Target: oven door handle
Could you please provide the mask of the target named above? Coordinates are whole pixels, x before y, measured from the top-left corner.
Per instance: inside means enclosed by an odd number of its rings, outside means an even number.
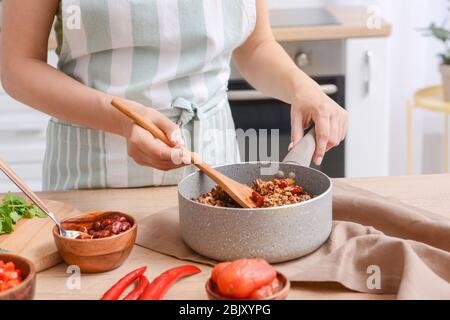
[[[274,99],[273,98],[260,92],[256,90],[229,90],[228,93],[228,99],[231,101],[245,101],[266,100]],[[320,85],[321,90],[328,95],[332,95],[338,93],[338,87],[334,84],[327,84],[323,85]]]

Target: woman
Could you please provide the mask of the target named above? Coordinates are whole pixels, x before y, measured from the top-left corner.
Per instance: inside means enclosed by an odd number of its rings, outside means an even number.
[[[345,138],[347,123],[345,111],[322,92],[317,84],[297,67],[274,39],[269,23],[267,5],[265,0],[55,0],[5,0],[2,48],[2,82],[7,92],[16,99],[52,116],[47,133],[47,147],[44,166],[44,190],[119,187],[134,187],[154,185],[176,184],[186,172],[179,160],[174,162],[174,155],[186,156],[183,146],[199,151],[203,160],[211,164],[220,164],[239,161],[236,139],[230,136],[234,126],[226,96],[227,84],[230,72],[229,65],[232,53],[239,71],[258,90],[291,104],[292,132],[292,146],[302,138],[304,128],[315,123],[318,142],[314,157],[315,164],[320,164],[326,151],[340,143]],[[159,126],[178,147],[170,148],[136,125],[113,108],[110,103],[113,97],[120,97],[136,111]],[[46,63],[48,38],[55,17],[59,60],[58,71]]]

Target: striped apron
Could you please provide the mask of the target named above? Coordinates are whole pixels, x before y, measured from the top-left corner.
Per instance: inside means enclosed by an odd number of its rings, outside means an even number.
[[[230,72],[230,61],[233,50],[245,41],[254,28],[256,20],[256,7],[254,0],[61,0],[55,27],[58,40],[59,70],[88,86],[112,95],[136,101],[146,106],[157,109],[182,127],[188,148],[199,153],[204,161],[212,165],[239,162],[239,153],[234,130],[234,126],[226,93]],[[44,190],[139,187],[144,186],[177,184],[181,178],[193,169],[188,167],[165,172],[151,168],[139,166],[127,154],[126,140],[120,136],[71,124],[52,118],[47,128],[47,146],[44,164]]]

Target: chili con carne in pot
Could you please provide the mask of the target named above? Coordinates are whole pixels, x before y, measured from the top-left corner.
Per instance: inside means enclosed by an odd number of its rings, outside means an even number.
[[[294,178],[299,185],[313,195],[312,199],[291,205],[265,208],[250,209],[212,206],[195,201],[201,194],[208,193],[215,185],[210,179],[200,172],[196,172],[183,179],[178,186],[180,225],[182,237],[188,246],[201,255],[220,261],[228,261],[243,258],[262,258],[271,263],[283,262],[304,256],[320,247],[328,238],[331,232],[332,222],[332,182],[330,178],[321,172],[309,167],[315,147],[315,130],[311,130],[290,152],[282,163],[266,163],[260,162],[235,164],[216,167],[217,170],[233,179],[249,185],[256,179],[270,180],[285,177]],[[278,166],[277,172],[269,175],[260,175],[268,169],[268,166]]]

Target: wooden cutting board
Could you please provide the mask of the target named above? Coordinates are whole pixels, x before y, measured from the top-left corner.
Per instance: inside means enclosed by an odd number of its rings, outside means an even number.
[[[37,272],[47,269],[56,265],[63,261],[59,255],[53,239],[52,230],[54,224],[50,218],[34,218],[32,219],[22,219],[15,225],[14,232],[9,234],[0,235],[0,248],[6,250],[11,253],[20,255],[25,257],[32,261],[35,265]],[[81,212],[69,205],[60,202],[47,200],[46,202],[52,212],[61,220],[80,214]]]

